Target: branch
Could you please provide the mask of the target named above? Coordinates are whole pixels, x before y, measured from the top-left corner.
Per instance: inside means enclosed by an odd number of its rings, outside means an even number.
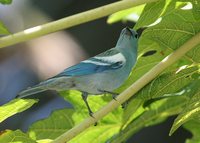
[[[83,121],[83,122],[71,129],[54,140],[52,143],[64,143],[70,140],[82,132],[87,128],[88,128],[100,119],[107,115],[110,111],[111,112],[120,105],[127,100],[132,96],[146,85],[163,71],[168,67],[178,60],[186,53],[193,48],[199,44],[200,44],[200,33],[199,33],[190,39],[179,48],[161,61],[160,63],[155,66],[148,72],[144,75],[138,80],[134,83],[127,89],[118,96],[117,96],[116,100],[113,100],[110,102],[100,110],[97,112],[93,114],[94,118],[90,117],[89,117]]]
[[[77,14],[71,16],[55,21],[45,24],[34,27],[17,33],[0,38],[0,48],[13,45],[18,43],[30,40],[34,38],[38,37],[51,33],[67,28],[78,25],[84,23],[100,18],[104,17],[119,11],[122,10],[135,6],[151,2],[159,1],[157,0],[124,0],[122,1],[121,1],[110,4],[97,8],[90,10]]]

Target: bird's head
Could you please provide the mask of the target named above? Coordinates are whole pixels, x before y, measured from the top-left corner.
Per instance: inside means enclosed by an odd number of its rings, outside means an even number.
[[[137,32],[132,29],[131,29],[127,27],[122,30],[116,46],[118,48],[125,50],[127,50],[127,52],[131,50],[131,51],[136,52],[137,52],[137,50],[138,36]]]

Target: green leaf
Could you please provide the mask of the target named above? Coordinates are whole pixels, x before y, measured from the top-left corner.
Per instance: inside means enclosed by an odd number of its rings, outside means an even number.
[[[89,116],[88,113],[86,106],[80,94],[80,92],[76,91],[69,91],[65,92],[61,92],[61,95],[68,101],[73,104],[74,109],[64,109],[55,111],[47,118],[39,121],[35,123],[30,127],[28,132],[31,138],[35,140],[52,139],[54,139],[74,126],[78,124],[87,117]],[[93,141],[100,142],[105,142],[107,138],[111,137],[112,136],[119,131],[121,124],[122,116],[121,118],[122,112],[122,111],[121,107],[110,114],[100,121],[99,121],[97,126],[91,127],[70,141],[70,143],[82,143],[95,142]],[[97,111],[98,110],[106,104],[112,99],[111,95],[107,95],[103,96],[89,96],[88,99],[89,104],[93,111]]]
[[[181,2],[177,0],[163,0],[156,2],[147,4],[144,9],[138,21],[134,27],[134,29],[138,29],[142,27],[152,26],[155,25],[161,21],[163,17],[171,13],[177,9],[180,9],[187,5],[187,2]]]
[[[3,4],[11,4],[12,2],[12,0],[0,0],[0,3]]]
[[[122,114],[123,109],[121,107],[119,108],[108,114],[108,115],[98,122],[98,125],[94,127],[91,127],[70,141],[70,143],[79,143],[98,142],[102,143],[104,142],[109,138],[119,131],[122,121]],[[86,117],[88,116],[88,112],[86,106],[81,97],[80,92],[75,91],[72,91],[64,93],[64,98],[71,103],[72,103],[75,109],[75,116],[77,120],[78,121],[82,120]],[[110,95],[106,95],[102,96],[89,96],[88,98],[88,102],[90,106],[94,112],[98,110],[108,103],[108,102],[112,100],[112,96]],[[82,116],[83,119],[77,117],[78,116]]]
[[[37,142],[33,140],[28,137],[29,136],[19,130],[13,131],[9,130],[5,130],[5,132],[4,130],[2,134],[1,132],[0,138],[0,142],[3,143],[35,143]]]
[[[188,9],[192,10],[194,17],[196,20],[199,20],[200,16],[200,4],[199,0],[181,0],[181,1],[189,3],[188,4],[186,8],[187,9]]]
[[[141,27],[147,26],[156,21],[160,16],[165,6],[165,0],[161,0],[159,1],[147,4],[146,5],[144,8],[144,9],[138,21],[134,27],[136,29],[140,28]]]
[[[192,0],[192,4],[193,6],[192,11],[194,16],[196,20],[199,20],[200,18],[200,1],[196,0]]]
[[[157,42],[157,44],[164,49],[176,50],[178,48],[189,39],[199,32],[200,32],[200,21],[196,21],[192,12],[187,10],[177,9],[175,10],[169,14],[163,17],[161,22],[156,25],[146,29],[142,34],[142,38],[152,40],[153,42]],[[185,57],[192,62],[196,62],[198,63],[200,62],[200,58],[198,55],[200,54],[200,50],[199,45],[188,52]]]
[[[137,131],[145,126],[156,124],[161,122],[169,116],[180,112],[182,108],[182,106],[186,102],[182,102],[187,100],[186,96],[186,93],[184,97],[182,97],[180,95],[184,96],[183,95],[183,91],[187,85],[191,83],[196,80],[196,79],[199,74],[199,68],[196,66],[186,67],[188,66],[184,66],[180,68],[179,69],[166,72],[158,77],[149,84],[139,91],[130,102],[125,110],[123,118],[124,118],[124,120],[122,128],[126,127],[125,128],[121,133],[119,138],[115,139],[115,141],[119,140],[121,141],[126,140],[132,134],[136,133]],[[166,99],[155,100],[154,102],[150,104],[150,109],[149,111],[145,111],[146,108],[142,108],[142,106],[141,106],[144,102],[146,100],[154,98],[163,97],[164,94],[168,100]],[[165,112],[165,105],[167,109],[168,107],[170,111]],[[134,122],[133,126],[130,127],[130,123],[131,125],[133,121]],[[121,140],[121,136],[124,136],[123,140]],[[127,127],[128,131],[124,131]],[[146,122],[142,121],[143,118]],[[175,97],[179,95],[180,97]],[[130,132],[129,134],[129,130],[130,128]],[[164,110],[159,110],[162,109]]]
[[[37,100],[29,99],[15,99],[13,100],[8,103],[4,105],[0,106],[0,122],[4,121],[4,120],[13,115],[21,112],[29,108],[35,103],[37,103]]]
[[[145,5],[141,5],[139,6],[138,6],[128,9],[117,12],[109,16],[107,20],[107,23],[110,24],[123,20],[122,21],[130,20],[133,21],[137,21],[138,19],[138,18],[142,12],[143,9]]]
[[[200,133],[199,135],[200,131],[200,120],[190,120],[190,121],[185,124],[184,123],[184,128],[191,132],[193,136],[191,139],[187,139],[185,143],[200,143]]]
[[[183,96],[179,96],[181,97],[175,97],[167,99],[163,99],[155,102],[151,104],[151,105],[144,109],[145,111],[136,118],[131,121],[125,128],[121,130],[119,134],[116,135],[108,141],[111,143],[119,143],[125,141],[132,135],[137,132],[141,129],[145,127],[154,125],[159,123],[163,121],[168,117],[172,115],[174,115],[178,113],[182,110],[183,104],[184,106],[187,98]]]
[[[2,22],[0,20],[0,35],[6,35],[10,34],[10,33]]]
[[[147,72],[154,66],[157,64],[168,55],[183,44],[183,43],[188,40],[186,38],[185,41],[181,41],[181,44],[178,44],[180,42],[176,42],[181,38],[177,37],[173,37],[174,42],[170,46],[166,45],[173,41],[171,40],[167,40],[169,39],[174,35],[178,35],[179,30],[176,29],[180,29],[184,26],[182,26],[185,21],[183,21],[184,14],[182,14],[182,21],[177,20],[176,16],[177,18],[176,12],[178,11],[182,11],[184,10],[178,10],[174,8],[181,8],[186,4],[182,2],[177,4],[175,0],[171,1],[168,0],[166,3],[165,10],[163,13],[164,17],[162,21],[156,26],[154,26],[145,30],[142,35],[139,39],[139,47],[138,58],[137,63],[132,72],[129,78],[120,88],[115,91],[120,92],[127,88],[134,82]],[[164,72],[169,71],[178,67],[185,65],[189,65],[195,62],[193,61],[198,62],[200,59],[198,55],[200,54],[200,50],[199,46],[198,46],[186,54],[188,55],[184,57],[169,68]],[[169,26],[170,25],[174,28],[172,29],[167,29],[164,27]],[[146,53],[154,51],[154,53],[149,55],[145,55]],[[173,19],[172,23],[168,18],[169,17],[173,18]],[[192,22],[196,23],[195,19],[191,19]],[[191,16],[189,11],[183,11],[187,13]],[[185,25],[187,30],[187,22]],[[174,32],[168,35],[170,36],[166,35],[169,33]],[[175,22],[178,24],[174,25],[174,23]],[[188,36],[191,38],[193,35]],[[165,32],[159,32],[163,30]],[[175,49],[174,46],[176,46],[177,47]],[[162,37],[162,41],[160,40]],[[156,28],[159,27],[159,29]],[[184,32],[187,33],[189,32]],[[166,22],[166,26],[165,25]]]
[[[175,120],[171,129],[170,134],[170,135],[174,133],[181,125],[190,120],[195,118],[199,118],[200,110],[200,87],[199,89],[200,85],[200,80],[197,80],[195,81],[188,87],[186,92],[191,96],[189,97],[192,97],[188,102],[185,108],[184,109],[178,116]]]
[[[178,62],[167,69],[163,75],[158,78],[151,84],[150,84],[137,93],[134,97],[138,97],[130,101],[127,107],[124,112],[123,117],[123,126],[125,126],[132,120],[138,116],[143,112],[140,105],[144,104],[144,100],[160,97],[164,95],[164,94],[175,93],[182,89],[186,84],[195,79],[189,78],[184,78],[190,75],[194,73],[192,72],[197,72],[198,68],[196,67],[190,68],[186,70],[186,69],[179,72],[178,73],[177,67],[179,67],[186,64],[190,64],[192,63],[184,58]],[[136,65],[133,69],[131,74],[129,78],[120,88],[115,91],[120,92],[127,88],[134,82],[147,72],[154,66],[157,64],[164,58],[171,53],[172,49],[165,49],[161,48],[158,44],[147,39],[141,39],[143,40],[139,40],[139,49],[138,60]],[[163,89],[159,89],[162,85]],[[183,82],[183,85],[178,83]],[[187,68],[184,65],[183,67]],[[167,84],[170,83],[172,84]]]
[[[160,97],[164,95],[168,95],[176,93],[182,91],[183,88],[187,85],[193,81],[197,80],[196,79],[196,78],[192,76],[198,74],[199,70],[199,68],[195,66],[189,67],[184,66],[176,70],[168,72],[167,72],[161,75],[152,81],[135,95],[138,98],[148,100],[146,99],[150,99]],[[180,94],[181,96],[181,93]]]
[[[54,139],[63,133],[70,129],[75,125],[73,117],[74,111],[71,109],[63,109],[52,113],[47,119],[44,119],[37,122],[30,126],[29,130],[28,132],[30,137],[35,140],[46,139]]]
[[[71,90],[71,91],[66,92],[62,92],[61,94],[64,98],[66,100],[70,102],[73,106],[78,115],[77,119],[78,118],[82,117],[83,119],[87,117],[88,117],[88,111],[84,102],[81,96],[80,92]],[[88,96],[88,102],[90,106],[94,113],[100,109],[113,99],[111,95],[102,95],[94,96],[90,95],[92,96]],[[110,113],[109,114],[109,115],[103,118],[100,122],[101,123],[102,123],[109,124],[107,123],[115,124],[115,123],[117,124],[122,121],[122,117],[121,117],[123,110],[120,106],[119,108]]]
[[[117,12],[109,16],[107,20],[107,23],[110,24],[120,21],[124,22],[125,21],[129,20],[130,21],[137,22],[134,28],[137,29],[142,28],[140,27],[148,26],[152,25],[152,23],[156,24],[156,21],[159,22],[159,18],[168,14],[176,9],[178,9],[182,8],[188,4],[188,1],[184,2],[182,2],[174,0],[161,0],[161,1],[149,4],[145,4],[131,8]],[[198,4],[195,5],[198,6]],[[150,16],[151,18],[148,17]],[[145,10],[144,8],[145,6]],[[138,20],[139,18],[139,22]]]
[[[122,128],[128,124],[134,119],[136,118],[145,111],[143,107],[142,109],[143,102],[144,104],[144,101],[140,99],[134,99],[130,101],[127,106],[124,110],[123,117],[123,123]]]

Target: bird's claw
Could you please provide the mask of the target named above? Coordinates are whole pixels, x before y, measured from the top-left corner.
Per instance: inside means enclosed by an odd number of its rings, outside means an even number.
[[[90,117],[94,118],[93,113],[94,112],[90,111],[89,112]]]
[[[93,118],[96,118],[93,116],[93,112],[91,111],[89,111],[89,116]],[[96,122],[95,121],[94,126],[97,126],[98,123]]]
[[[117,101],[117,99],[116,99],[118,95],[119,94],[112,94],[112,96],[113,100]]]

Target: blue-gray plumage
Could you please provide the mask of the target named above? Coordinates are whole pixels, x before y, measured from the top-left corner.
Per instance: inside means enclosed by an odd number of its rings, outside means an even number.
[[[118,41],[115,47],[96,56],[88,59],[77,64],[64,70],[64,71],[57,75],[40,83],[37,85],[27,89],[19,93],[18,97],[21,98],[47,90],[53,90],[60,91],[72,89],[78,90],[82,92],[82,96],[86,104],[91,116],[92,112],[87,102],[87,98],[88,94],[98,95],[99,94],[109,93],[114,94],[113,91],[121,85],[128,77],[132,69],[136,62],[137,58],[137,49],[138,37],[137,33],[133,30],[129,28],[124,28],[121,33]]]

